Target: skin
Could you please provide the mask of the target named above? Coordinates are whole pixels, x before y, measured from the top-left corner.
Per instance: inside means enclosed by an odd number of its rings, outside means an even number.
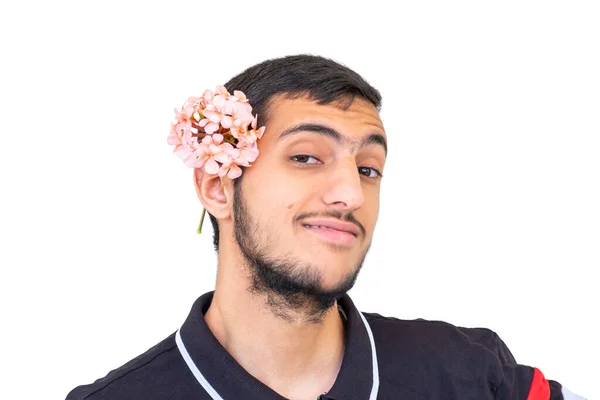
[[[304,97],[292,99],[279,95],[270,102],[266,132],[258,144],[260,155],[250,168],[245,169],[239,198],[248,227],[240,229],[240,208],[234,206],[234,184],[229,178],[206,174],[200,169],[195,170],[194,179],[199,199],[207,210],[219,220],[220,242],[217,280],[214,298],[204,318],[216,338],[244,369],[281,395],[291,399],[313,399],[333,386],[341,365],[344,353],[344,328],[335,300],[352,285],[370,246],[379,211],[380,184],[386,157],[385,147],[378,143],[360,144],[368,135],[379,134],[385,140],[385,131],[376,108],[365,100],[355,99],[346,111],[335,103],[320,105]],[[256,268],[236,237],[236,231],[245,235],[241,242],[251,249],[259,249],[271,262],[268,267],[292,280],[301,290],[291,296],[257,285]],[[303,226],[304,219],[321,217],[354,223],[361,230],[351,245],[330,242]],[[280,137],[283,133],[300,124],[321,125],[335,130],[342,136],[339,140],[310,131],[302,131]],[[324,295],[332,295],[331,303],[321,301]]]

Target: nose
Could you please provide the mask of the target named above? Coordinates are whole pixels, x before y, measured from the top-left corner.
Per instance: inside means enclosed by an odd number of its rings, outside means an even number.
[[[325,184],[327,188],[323,196],[323,201],[328,205],[333,205],[341,211],[351,211],[360,208],[364,202],[364,198],[360,175],[355,162],[351,160],[335,167]]]

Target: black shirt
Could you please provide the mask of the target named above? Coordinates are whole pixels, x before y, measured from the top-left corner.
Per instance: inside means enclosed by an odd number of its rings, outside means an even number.
[[[557,382],[545,380],[540,371],[534,368],[517,364],[509,349],[494,332],[483,328],[461,328],[444,322],[420,320],[401,320],[372,313],[361,313],[355,307],[349,296],[345,296],[337,302],[345,318],[345,352],[340,370],[332,389],[325,394],[315,393],[315,399],[329,400],[438,399],[482,400],[491,399],[554,400],[583,399],[570,393]],[[205,322],[204,316],[211,303],[213,292],[209,292],[197,299],[183,325],[180,329],[146,352],[91,384],[77,387],[69,393],[66,400],[110,400],[123,399],[158,400],[248,399],[281,400],[286,399],[245,371],[216,339]]]

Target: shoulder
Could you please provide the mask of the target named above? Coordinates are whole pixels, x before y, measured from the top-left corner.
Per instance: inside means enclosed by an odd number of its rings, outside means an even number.
[[[457,326],[447,322],[441,321],[419,319],[411,320],[403,320],[392,317],[388,317],[375,313],[363,313],[372,330],[378,346],[392,352],[396,349],[418,349],[420,354],[450,353],[470,351],[492,356],[503,364],[512,364],[517,363],[506,345],[493,330],[482,327],[465,327]]]
[[[373,313],[363,313],[372,331],[382,382],[393,392],[421,393],[427,390],[427,398],[491,399],[506,379],[504,369],[515,363],[508,350],[495,332],[486,328],[472,328],[460,327],[447,322],[418,319],[414,320],[404,320]],[[519,371],[519,379],[531,379],[530,370]],[[512,398],[522,398],[520,393]]]
[[[374,313],[363,313],[372,331],[383,381],[391,390],[422,394],[423,390],[429,390],[429,398],[519,399],[532,398],[539,393],[543,393],[544,398],[561,399],[584,399],[566,390],[559,382],[546,379],[538,368],[518,364],[507,346],[494,331],[481,327],[473,328],[461,327],[442,321],[418,320],[403,320]]]
[[[90,384],[78,386],[68,394],[66,400],[90,400],[132,398],[142,398],[145,392],[156,389],[158,381],[164,380],[179,362],[180,358],[173,334],[140,355],[121,366],[111,371],[105,376]]]

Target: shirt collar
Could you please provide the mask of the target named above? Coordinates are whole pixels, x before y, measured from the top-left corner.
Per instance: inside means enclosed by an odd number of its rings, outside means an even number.
[[[259,398],[265,400],[284,400],[284,398],[244,370],[216,339],[206,324],[204,316],[210,305],[214,292],[208,292],[196,300],[187,319],[176,335],[177,346],[190,370],[203,388],[215,400],[247,398]],[[356,308],[348,295],[344,295],[338,302],[346,315],[345,328],[345,351],[341,367],[334,385],[324,398],[337,400],[348,399],[375,399],[378,391],[378,373],[375,346],[370,328],[365,318]],[[320,394],[316,393],[315,398]]]

